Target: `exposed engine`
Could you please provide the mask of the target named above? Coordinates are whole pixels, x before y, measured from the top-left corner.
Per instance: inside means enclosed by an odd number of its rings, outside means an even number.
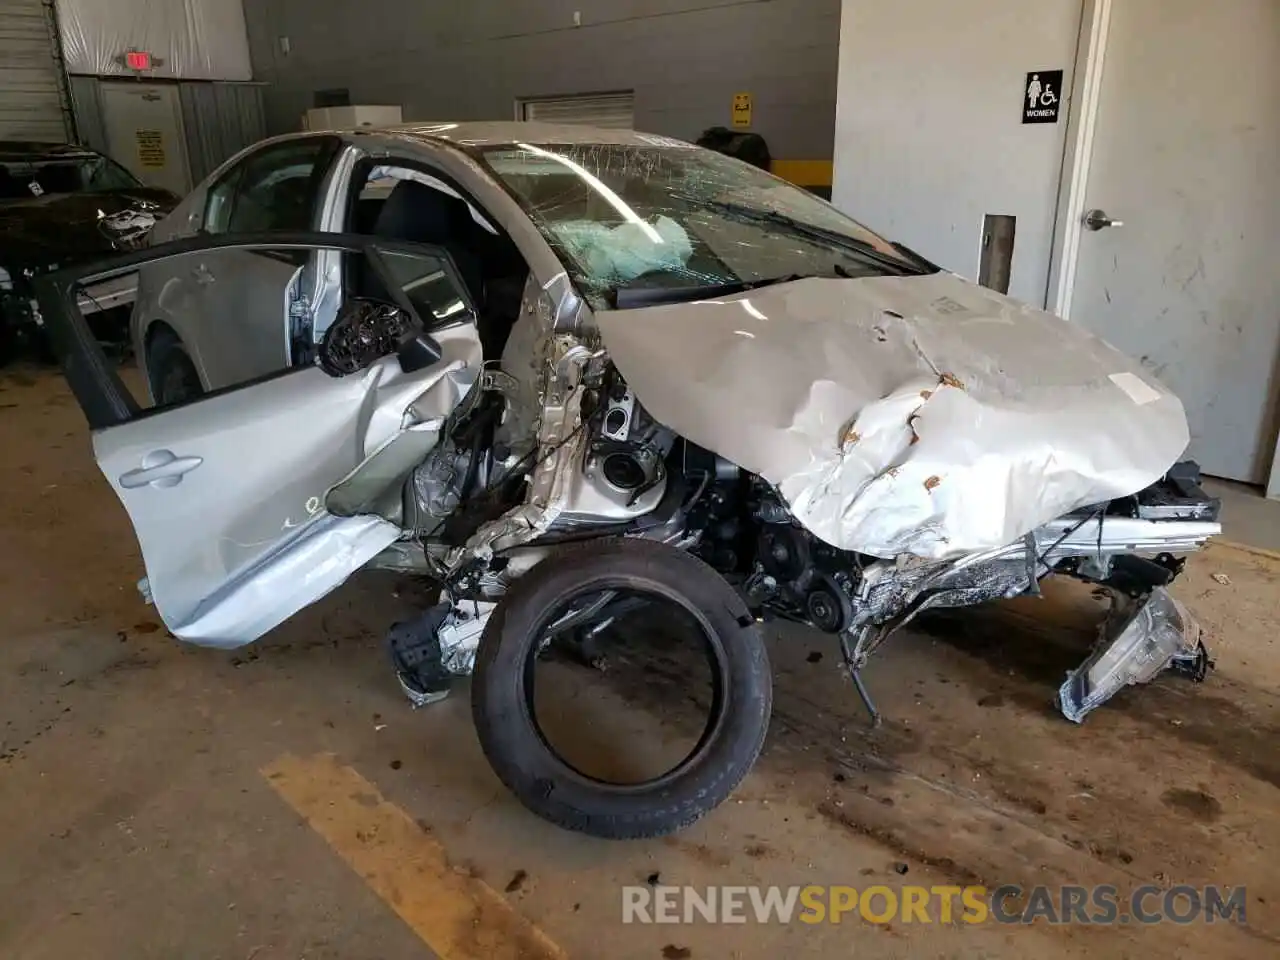
[[[769,600],[774,607],[831,634],[840,634],[851,627],[854,617],[854,596],[856,569],[851,571],[848,556],[825,545],[791,522],[762,521],[758,538],[758,559],[760,571],[752,582],[749,593]]]
[[[852,627],[861,559],[829,546],[798,526],[773,488],[732,463],[680,438],[649,415],[619,372],[608,363],[594,377],[587,373],[580,402],[581,458],[566,477],[560,508],[540,535],[526,540],[525,552],[591,531],[649,536],[686,545],[709,564],[743,586],[754,605],[839,635]],[[459,518],[488,499],[491,508],[469,512],[489,520],[504,506],[515,509],[526,495],[526,483],[548,452],[544,449],[514,466],[495,461],[490,446],[498,408],[513,401],[509,393],[470,403],[435,451],[415,472],[413,482],[417,526],[425,539],[438,538],[450,544],[463,543],[478,525],[459,526]],[[463,580],[463,594],[491,598],[501,594],[509,580],[510,549]]]
[[[742,578],[744,592],[755,607],[766,607],[779,616],[809,623],[827,633],[840,634],[853,626],[861,558],[828,546],[797,525],[775,491],[767,484],[717,457],[713,486],[691,511],[690,522],[701,528],[702,539],[694,551],[719,571]]]

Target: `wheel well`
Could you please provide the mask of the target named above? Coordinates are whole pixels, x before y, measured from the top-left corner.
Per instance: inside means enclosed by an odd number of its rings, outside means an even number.
[[[143,355],[140,360],[146,375],[147,384],[153,401],[157,397],[158,383],[156,379],[158,372],[152,365],[152,349],[156,343],[167,340],[181,344],[181,337],[166,321],[158,320],[151,323],[145,331],[143,341]]]
[[[153,344],[159,339],[167,337],[181,343],[181,338],[171,326],[163,321],[154,321],[147,327],[144,337],[144,349],[148,355]]]

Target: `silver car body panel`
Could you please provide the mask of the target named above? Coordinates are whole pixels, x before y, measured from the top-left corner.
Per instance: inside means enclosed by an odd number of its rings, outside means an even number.
[[[313,366],[94,433],[95,458],[132,520],[144,558],[150,592],[166,626],[177,637],[198,644],[231,648],[251,641],[328,592],[402,536],[398,525],[375,513],[338,517],[330,510],[345,504],[373,504],[386,489],[399,490],[406,477],[385,469],[386,456],[405,435],[423,456],[438,436],[446,415],[472,388],[480,372],[480,346],[474,325],[467,323],[437,333],[444,357],[428,369],[405,374],[394,357],[383,358],[359,374],[335,379]],[[139,482],[139,469],[152,470],[152,482]]]
[[[650,415],[685,437],[770,481],[809,531],[837,547],[884,558],[864,565],[857,606],[861,659],[893,628],[928,607],[960,605],[1030,590],[1054,563],[1073,557],[1103,577],[1114,555],[1191,552],[1220,531],[1213,521],[1151,521],[1080,509],[1137,492],[1162,476],[1186,446],[1186,423],[1180,403],[1141,368],[1080,328],[949,275],[849,280],[803,280],[683,305],[593,313],[526,212],[463,147],[520,142],[687,146],[663,137],[544,124],[424,124],[335,134],[344,142],[324,182],[316,228],[343,231],[356,165],[403,166],[440,177],[516,243],[531,272],[503,362],[510,404],[500,432],[508,448],[549,450],[530,473],[527,500],[480,529],[465,546],[425,552],[398,511],[403,478],[432,451],[448,415],[480,378],[480,348],[471,325],[441,337],[447,356],[429,371],[403,375],[392,357],[342,380],[309,369],[102,432],[94,440],[103,469],[135,521],[159,611],[175,635],[192,642],[231,647],[254,639],[370,563],[408,570],[452,568],[498,550],[517,551],[581,500],[580,382],[584,369],[610,356]],[[1090,688],[1064,688],[1064,711],[1081,716],[1124,683],[1146,680],[1157,658],[1186,656],[1195,624],[1159,596],[1081,670]],[[190,342],[206,385],[216,388],[244,378],[241,360],[200,342],[218,337],[242,352],[245,333],[211,326],[173,281],[139,293],[139,302],[166,297],[175,321],[202,325]],[[317,341],[342,301],[340,257],[322,249],[299,274],[265,277],[252,298],[291,287],[309,300]],[[201,463],[181,484],[161,489],[128,487],[120,479],[157,451]],[[207,189],[242,153],[205,182],[155,232],[157,242],[200,229]],[[272,303],[262,323],[287,335],[288,303]],[[474,647],[476,623],[455,624],[459,651]],[[200,510],[201,542],[188,542],[185,518]]]
[[[1068,512],[1138,492],[1164,475],[1185,448],[1189,437],[1181,403],[1134,362],[1081,328],[946,273],[922,276],[794,281],[723,299],[637,310],[600,312],[595,319],[609,353],[646,408],[663,424],[775,484],[802,525],[835,547],[886,558],[909,555],[941,560],[1000,547]]]

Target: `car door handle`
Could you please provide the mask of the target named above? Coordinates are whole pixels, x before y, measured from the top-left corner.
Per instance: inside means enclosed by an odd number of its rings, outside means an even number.
[[[192,278],[199,284],[206,285],[212,284],[215,280],[214,276],[204,264],[200,264],[192,269],[191,274]]]
[[[170,451],[162,449],[149,453],[143,457],[141,466],[120,476],[119,481],[122,488],[131,489],[147,486],[162,488],[176,486],[184,475],[202,464],[203,458],[194,456],[177,456]]]

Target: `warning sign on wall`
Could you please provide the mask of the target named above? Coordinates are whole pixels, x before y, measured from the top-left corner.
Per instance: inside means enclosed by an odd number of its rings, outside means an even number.
[[[732,125],[737,128],[748,128],[752,125],[753,102],[751,93],[743,92],[734,94],[732,104]]]
[[[163,169],[166,165],[166,157],[162,132],[158,130],[144,129],[137,129],[136,134],[137,151],[140,165],[145,168],[154,169]]]
[[[1022,95],[1022,122],[1026,124],[1057,123],[1063,95],[1064,70],[1044,70],[1027,73]]]

